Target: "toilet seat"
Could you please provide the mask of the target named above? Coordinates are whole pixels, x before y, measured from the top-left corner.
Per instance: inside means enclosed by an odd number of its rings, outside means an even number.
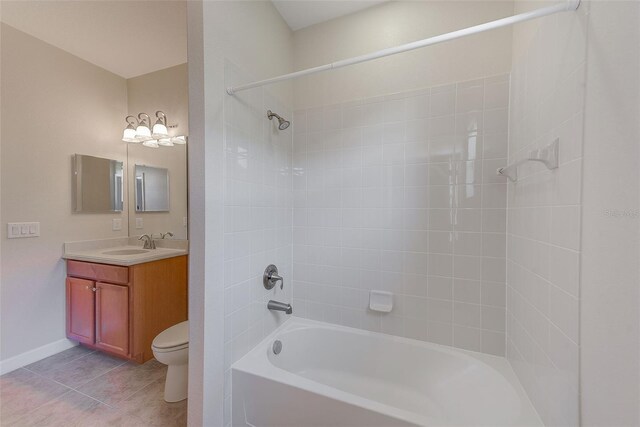
[[[188,349],[189,345],[187,344],[182,344],[184,345],[174,347],[160,348],[152,345],[152,350],[157,353],[167,353],[181,350],[186,349]]]
[[[155,337],[152,343],[153,349],[158,352],[165,352],[176,351],[187,348],[189,343],[189,321],[184,321],[168,328]]]

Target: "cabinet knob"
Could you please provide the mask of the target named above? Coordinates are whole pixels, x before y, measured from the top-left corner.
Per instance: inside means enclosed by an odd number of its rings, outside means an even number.
[[[86,288],[88,290],[90,290],[94,292],[98,289],[89,285],[87,285]]]

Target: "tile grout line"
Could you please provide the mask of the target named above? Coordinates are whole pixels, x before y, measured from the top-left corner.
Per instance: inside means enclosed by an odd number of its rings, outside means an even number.
[[[103,401],[95,397],[78,390],[78,388],[71,387],[65,384],[45,376],[37,372],[24,368],[20,368],[37,375],[37,376],[55,383],[64,387],[67,389],[64,393],[32,409],[35,410],[34,411],[68,394],[73,391],[117,411],[121,411],[121,408]],[[112,371],[128,363],[126,361],[114,367],[82,384],[78,387],[84,386],[93,381],[94,381]],[[152,384],[158,379],[151,381],[138,389],[129,394],[119,402],[119,403],[128,399]],[[89,355],[84,355],[73,360],[77,360]],[[96,353],[93,352],[89,354]]]
[[[107,404],[91,396],[89,396],[79,391],[75,388],[67,385],[51,378],[45,376],[37,372],[32,371],[24,368],[30,372],[42,378],[62,386],[68,389],[68,391],[44,404],[47,404],[54,400],[55,400],[64,395],[67,394],[71,391],[73,391],[86,396],[100,403]],[[99,375],[99,376],[92,379],[87,382],[82,384],[81,386],[86,384],[94,379],[96,379],[103,375]],[[43,404],[39,407],[44,406]]]
[[[124,366],[127,362],[125,361],[119,365],[112,368],[80,385],[77,387],[82,387],[94,381],[95,381],[118,368]],[[67,386],[78,393],[88,397],[101,403],[111,408],[115,409],[119,411],[120,409],[113,405],[102,401],[97,398],[87,394],[81,391],[77,388]],[[126,400],[138,392],[152,384],[156,380],[150,382],[144,386],[132,393],[126,396],[122,401]]]
[[[15,421],[18,421],[26,417],[31,413],[34,412],[39,409],[52,403],[62,397],[72,392],[73,390],[68,387],[63,385],[68,390],[58,396],[39,405],[27,411],[22,415],[16,418]],[[58,384],[62,385],[63,384],[57,383]],[[33,371],[28,371],[31,372]]]
[[[139,392],[143,390],[158,381],[158,379],[156,379],[146,384],[133,392],[129,394],[117,403],[121,403],[127,400]],[[102,403],[119,411],[123,410],[122,409],[114,405],[103,402]],[[98,399],[92,397],[93,399],[98,400]],[[88,395],[86,396],[90,397],[92,396]],[[85,394],[81,392],[80,392],[78,393]]]
[[[78,390],[65,385],[49,378],[45,377],[38,373],[27,369],[26,370],[37,376],[55,383],[62,386],[68,390],[58,396],[39,405],[31,409],[26,413],[16,418],[16,422],[21,420],[26,417],[31,413],[60,400],[61,398],[74,392],[86,397],[95,402],[101,405],[103,405],[124,415],[121,408],[116,407],[84,393]],[[151,382],[133,393],[126,398],[128,398],[154,383]],[[144,420],[135,415],[129,415],[127,416],[144,423]]]
[[[96,350],[91,350],[90,352],[80,355],[64,363],[59,367],[53,370],[56,370],[68,365],[69,364],[76,361],[86,357],[92,354],[96,353]],[[55,354],[46,358],[32,363],[28,365],[22,367],[22,369],[25,369],[29,371],[40,375],[41,376],[43,376],[36,371],[28,368],[28,366],[30,366],[46,359],[62,353],[62,352]]]
[[[118,409],[114,407],[105,402],[102,401],[94,397],[80,391],[76,389],[71,389],[74,391],[79,394],[91,399],[110,408],[116,409]]]
[[[98,398],[79,390],[83,387],[95,382],[116,369],[127,365],[127,361],[114,358],[113,360],[119,363],[103,372],[76,386],[72,386],[63,383],[58,380],[46,376],[47,372],[56,372],[69,367],[71,363],[76,362],[98,352],[92,351],[88,353],[79,355],[61,364],[56,368],[40,372],[28,367],[21,367],[20,370],[42,380],[62,387],[59,394],[34,407],[24,411],[16,417],[16,421],[27,420],[30,414],[43,408],[51,406],[63,401],[62,399],[68,398],[74,392],[83,397],[90,399],[89,403],[94,408],[102,406],[110,411],[121,416],[126,416],[125,409],[119,405],[127,401],[147,388],[158,382],[161,378],[152,379],[143,376],[144,381],[142,385],[127,393],[115,403],[108,403]],[[140,423],[140,425],[148,425],[145,420],[136,415],[130,415],[128,416]],[[161,366],[158,372],[163,370]],[[149,372],[150,375],[155,372]]]
[[[74,391],[100,403],[104,404],[112,408],[112,406],[98,399],[84,393],[78,390],[78,388],[72,387],[59,381],[55,380],[35,371],[30,370],[26,368],[20,368],[26,370],[42,378],[50,381],[60,385],[66,388],[70,391]],[[127,363],[125,360],[121,363],[96,376],[81,384],[76,387],[81,387],[95,380],[120,367]],[[72,361],[75,361],[81,359],[92,354],[96,353],[96,351],[88,354],[77,358]],[[68,393],[68,391],[59,396],[59,397],[63,395]],[[57,398],[45,403],[46,404],[52,401],[57,399]],[[63,366],[69,365],[66,362]],[[60,369],[59,368],[54,370],[56,371]],[[44,404],[38,407],[44,406]]]

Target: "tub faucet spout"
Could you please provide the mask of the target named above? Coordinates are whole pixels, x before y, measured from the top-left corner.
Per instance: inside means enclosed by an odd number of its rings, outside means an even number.
[[[267,306],[269,310],[279,311],[283,311],[287,314],[292,314],[292,308],[291,304],[287,304],[280,302],[272,300],[270,300]]]

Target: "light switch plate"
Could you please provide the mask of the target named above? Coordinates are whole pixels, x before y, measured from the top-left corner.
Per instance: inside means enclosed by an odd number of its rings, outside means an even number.
[[[135,219],[136,229],[142,229],[144,227],[143,222],[143,218],[137,218]]]
[[[11,239],[20,238],[25,238],[36,237],[40,236],[40,222],[24,222],[22,223],[7,223],[7,238]]]
[[[120,218],[116,218],[112,219],[112,230],[114,231],[118,231],[122,229],[122,219]]]

